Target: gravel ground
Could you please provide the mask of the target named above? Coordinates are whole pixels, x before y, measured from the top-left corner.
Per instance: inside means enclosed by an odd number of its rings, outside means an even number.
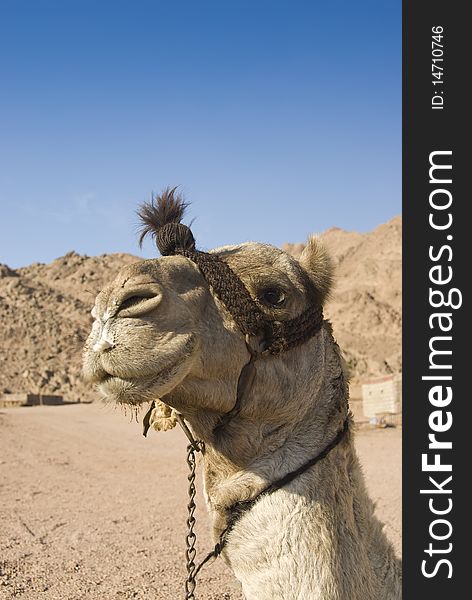
[[[0,598],[67,600],[178,599],[183,597],[186,502],[186,484],[185,439],[179,430],[159,434],[151,432],[146,440],[141,434],[141,425],[125,417],[122,412],[99,404],[50,406],[0,410]],[[401,429],[359,430],[356,442],[370,492],[377,505],[378,516],[386,523],[386,532],[400,554],[401,550]],[[202,600],[242,600],[239,586],[221,559],[201,572],[197,597]],[[199,554],[203,556],[211,547],[207,517],[201,496],[198,501],[197,524]]]

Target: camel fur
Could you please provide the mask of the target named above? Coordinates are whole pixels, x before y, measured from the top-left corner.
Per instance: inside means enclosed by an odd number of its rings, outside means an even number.
[[[240,412],[217,436],[213,432],[216,422],[234,406],[238,376],[249,358],[244,338],[225,307],[212,292],[194,262],[181,256],[166,256],[159,259],[147,260],[125,267],[98,296],[93,311],[95,321],[84,350],[84,376],[106,396],[119,403],[137,406],[159,398],[155,416],[157,430],[176,424],[173,410],[183,414],[196,438],[204,440],[206,449],[202,462],[206,500],[212,521],[215,542],[227,524],[229,507],[237,501],[253,498],[265,487],[314,457],[332,441],[348,416],[348,389],[341,354],[334,340],[331,325],[325,321],[320,331],[305,343],[282,354],[257,360],[255,380]],[[282,489],[263,497],[239,519],[229,535],[223,556],[240,582],[247,600],[398,600],[401,596],[401,567],[369,500],[355,448],[352,424],[348,433],[329,455]],[[325,300],[332,282],[332,263],[319,241],[311,237],[299,261],[273,246],[252,242],[214,250],[235,272],[271,318],[282,320],[294,317],[307,308],[305,288],[308,276]],[[277,289],[283,294],[283,302],[276,306],[264,303],[265,291]]]

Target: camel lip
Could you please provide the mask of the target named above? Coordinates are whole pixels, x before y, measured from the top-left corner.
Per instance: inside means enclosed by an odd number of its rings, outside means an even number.
[[[167,366],[156,372],[149,373],[148,375],[134,376],[128,375],[130,376],[117,375],[105,370],[102,366],[99,372],[94,373],[93,380],[96,386],[99,386],[114,382],[120,382],[141,387],[141,384],[150,382],[160,377],[168,370],[172,369],[174,365],[173,364]]]
[[[167,384],[172,377],[172,373],[179,368],[185,359],[181,358],[157,372],[150,374],[146,377],[125,377],[115,376],[109,373],[104,374],[96,386],[102,394],[120,404],[130,404],[135,405],[142,404],[156,398],[156,388]]]
[[[97,375],[95,377],[95,383],[98,385],[105,383],[110,380],[114,378],[114,376],[106,372],[104,372]]]
[[[153,381],[160,376],[164,371],[153,375],[146,379],[141,378],[129,377],[124,377],[113,375],[108,373],[102,377],[97,381],[96,385],[100,387],[101,386],[114,383],[118,383],[127,384],[135,386],[142,386],[139,384],[147,383]]]
[[[100,385],[105,384],[109,382],[115,381],[119,381],[128,383],[132,383],[133,382],[133,378],[129,378],[121,377],[109,374],[107,374],[100,379],[97,384]]]
[[[103,364],[97,365],[88,379],[104,397],[121,404],[141,404],[155,398],[157,393],[169,393],[180,381],[179,373],[185,368],[185,364],[192,356],[195,346],[195,336],[191,335],[181,350],[180,356],[174,356],[166,365],[166,361],[162,361],[159,370],[152,371],[145,373],[128,375],[124,374],[117,375],[113,373],[113,368],[106,369]]]
[[[146,393],[149,388],[152,387],[158,375],[143,381],[143,378],[137,379],[120,377],[109,374],[96,384],[97,390],[106,398],[120,404],[129,404],[136,405],[141,404],[147,401]]]
[[[165,366],[160,371],[149,373],[148,375],[134,376],[119,376],[104,370],[99,374],[95,381],[98,386],[114,382],[119,382],[132,385],[138,387],[143,387],[159,380],[164,376],[166,372],[170,372],[177,367],[183,362],[182,357],[172,363]]]

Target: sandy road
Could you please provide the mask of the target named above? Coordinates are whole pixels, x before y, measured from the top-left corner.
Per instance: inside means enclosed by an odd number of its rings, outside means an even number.
[[[178,429],[164,434],[151,433],[147,440],[141,436],[141,425],[125,417],[122,412],[99,404],[68,406],[0,409],[0,598],[67,600],[161,599],[176,600],[183,597],[186,488],[185,438]],[[356,443],[372,497],[377,501],[378,514],[385,523],[387,533],[399,552],[401,523],[401,430],[358,431]],[[197,590],[199,600],[241,600],[240,588],[222,560],[202,571]],[[211,548],[207,518],[201,497],[197,509],[199,551],[201,555]]]

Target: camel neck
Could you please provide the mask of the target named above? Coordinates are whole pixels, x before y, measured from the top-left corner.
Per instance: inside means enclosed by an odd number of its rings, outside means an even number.
[[[288,598],[348,598],[352,600],[396,599],[400,597],[399,566],[391,546],[383,533],[381,524],[374,515],[374,507],[368,497],[351,438],[347,436],[347,440],[302,476],[294,479],[286,486],[268,495],[262,495],[249,512],[243,513],[229,534],[223,555],[242,584],[247,600],[280,600]]]
[[[303,474],[327,456],[342,440],[348,431],[349,425],[349,420],[347,417],[342,428],[338,432],[336,436],[321,452],[317,454],[298,468],[288,473],[279,479],[273,482],[253,497],[247,500],[243,500],[236,502],[227,509],[228,517],[227,523],[225,528],[221,534],[213,552],[209,556],[218,557],[225,547],[227,542],[228,536],[243,514],[252,509],[260,499],[281,489]],[[199,452],[198,443],[190,438],[191,442]]]
[[[309,411],[304,415],[298,415],[298,422],[291,423],[280,420],[272,424],[260,424],[240,416],[226,426],[225,436],[217,438],[216,443],[210,438],[205,440],[206,448],[204,463],[205,487],[211,504],[226,512],[234,504],[250,500],[276,483],[281,482],[274,489],[284,486],[315,464],[343,439],[348,432],[349,419],[344,378],[341,370],[336,378],[332,378],[323,385],[319,395],[323,396],[321,411]],[[329,406],[329,410],[325,410],[324,401]]]

